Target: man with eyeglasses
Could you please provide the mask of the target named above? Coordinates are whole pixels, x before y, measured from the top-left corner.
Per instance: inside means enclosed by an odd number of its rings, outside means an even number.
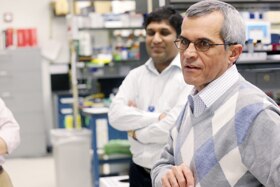
[[[276,103],[262,91],[244,79],[238,72],[235,64],[242,51],[245,40],[245,28],[242,18],[234,7],[224,2],[213,0],[204,0],[190,6],[185,15],[180,36],[175,40],[175,44],[180,52],[181,64],[185,82],[195,86],[189,97],[185,107],[171,131],[168,143],[165,147],[160,159],[153,168],[151,174],[154,187],[195,187],[211,187],[244,186],[248,187],[265,186],[280,186],[280,110]]]
[[[111,103],[108,115],[110,124],[115,128],[122,131],[128,131],[129,136],[130,148],[132,155],[132,160],[129,171],[129,179],[130,187],[148,187],[152,186],[150,174],[150,170],[156,161],[160,158],[160,154],[168,139],[169,130],[174,124],[187,99],[187,97],[191,90],[192,86],[185,84],[180,63],[180,58],[176,47],[173,42],[181,32],[181,24],[183,19],[180,13],[169,7],[162,7],[149,14],[145,20],[144,27],[146,31],[146,48],[150,58],[145,64],[138,67],[129,72],[119,89],[116,96]]]

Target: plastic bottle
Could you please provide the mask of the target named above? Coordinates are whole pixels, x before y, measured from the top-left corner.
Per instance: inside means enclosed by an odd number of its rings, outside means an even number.
[[[254,52],[254,47],[253,40],[252,39],[248,39],[247,47],[248,51],[249,54],[253,54]]]

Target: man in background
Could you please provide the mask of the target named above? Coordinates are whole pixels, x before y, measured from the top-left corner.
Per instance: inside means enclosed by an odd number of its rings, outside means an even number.
[[[161,7],[148,15],[145,21],[144,25],[146,32],[146,48],[150,59],[143,65],[130,71],[119,88],[118,92],[111,104],[109,112],[109,122],[115,128],[122,131],[129,131],[129,136],[130,148],[132,155],[132,160],[129,171],[129,179],[130,187],[152,187],[150,175],[150,170],[154,164],[159,159],[162,149],[167,142],[169,130],[175,123],[176,118],[177,118],[190,91],[191,87],[184,82],[178,53],[174,41],[181,31],[182,16],[176,11],[169,7]]]
[[[152,179],[154,187],[195,187],[223,187],[232,186],[237,187],[276,186],[280,186],[280,110],[276,103],[262,91],[244,79],[239,73],[235,64],[242,51],[242,47],[245,42],[245,25],[237,10],[232,6],[224,2],[215,0],[205,0],[192,5],[186,12],[182,25],[182,31],[175,43],[179,50],[182,68],[185,82],[194,86],[183,111],[178,119],[177,123],[171,131],[169,141],[160,159],[152,170]]]
[[[2,99],[0,99],[0,187],[13,187],[11,180],[8,174],[4,169],[2,165],[4,164],[5,158],[4,160],[4,155],[9,154],[19,145],[20,141],[19,126],[13,115],[9,109],[6,106]]]

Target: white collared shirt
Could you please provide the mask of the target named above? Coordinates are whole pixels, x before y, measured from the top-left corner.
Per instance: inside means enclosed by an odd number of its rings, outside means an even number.
[[[11,112],[6,106],[2,99],[0,99],[0,136],[6,143],[8,151],[8,155],[9,154],[19,145],[20,141],[20,131],[19,133],[20,128],[12,113]],[[0,165],[2,165],[3,164],[5,160],[3,155],[0,155]]]
[[[125,131],[136,130],[136,136],[138,140],[129,137],[130,144],[134,162],[142,167],[151,168],[155,162],[159,157],[164,145],[167,141],[170,128],[174,125],[177,118],[182,109],[193,86],[188,85],[184,82],[183,75],[181,71],[180,60],[179,55],[177,55],[166,69],[160,73],[155,69],[153,61],[150,59],[143,65],[130,71],[120,87],[119,90],[110,107],[109,114],[109,120],[111,125],[118,130]],[[128,107],[128,100],[133,100],[136,104],[137,107]],[[167,115],[163,120],[159,121],[159,117],[161,113],[166,113]]]

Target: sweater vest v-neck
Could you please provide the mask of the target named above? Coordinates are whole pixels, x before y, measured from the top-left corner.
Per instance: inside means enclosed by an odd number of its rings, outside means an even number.
[[[190,166],[198,182],[202,186],[207,186],[207,182],[211,177],[218,181],[218,185],[231,186],[235,183],[241,183],[250,181],[253,177],[246,166],[242,163],[242,154],[240,150],[252,128],[253,128],[255,118],[267,107],[272,107],[280,114],[279,109],[275,102],[267,96],[259,89],[241,77],[236,83],[198,117],[194,116],[188,104],[186,106],[184,111],[179,118],[177,122],[176,133],[171,133],[175,135],[173,143],[175,164],[179,165],[183,162]],[[236,162],[236,168],[231,172],[225,171],[230,169],[225,162]]]

